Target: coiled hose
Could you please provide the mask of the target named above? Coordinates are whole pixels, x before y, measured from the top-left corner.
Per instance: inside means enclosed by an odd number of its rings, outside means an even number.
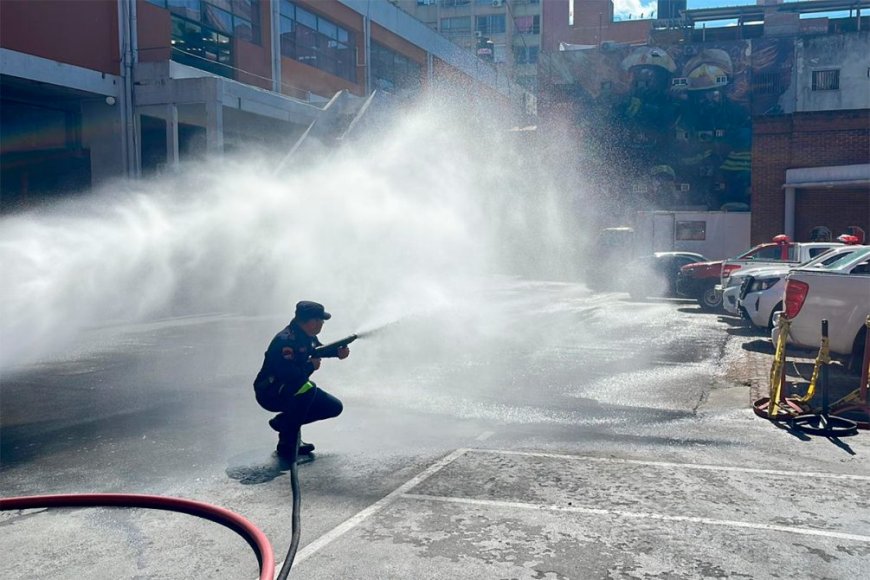
[[[8,498],[0,498],[0,511],[42,508],[71,507],[118,507],[156,509],[184,513],[206,519],[225,526],[243,537],[255,552],[260,570],[260,580],[273,580],[275,564],[271,546],[265,534],[244,517],[221,507],[197,501],[173,497],[137,494],[107,494],[68,494],[29,496]],[[299,493],[294,492],[294,507],[296,497]],[[294,508],[294,523],[296,518],[295,506]]]

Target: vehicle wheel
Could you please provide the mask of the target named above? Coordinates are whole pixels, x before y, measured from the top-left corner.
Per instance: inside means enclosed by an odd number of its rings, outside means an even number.
[[[714,311],[719,309],[722,304],[722,295],[716,292],[714,286],[710,285],[704,289],[700,296],[697,299],[702,309],[708,311]]]
[[[767,329],[770,330],[774,327],[774,315],[778,312],[782,311],[783,305],[782,301],[772,309],[767,326]]]

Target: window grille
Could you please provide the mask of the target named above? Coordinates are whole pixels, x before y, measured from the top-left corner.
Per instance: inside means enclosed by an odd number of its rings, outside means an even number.
[[[752,81],[752,93],[759,95],[777,95],[783,91],[781,74],[774,72],[769,72],[754,74]]]
[[[832,69],[828,70],[818,70],[812,72],[812,91],[829,90],[839,90],[839,69]]]

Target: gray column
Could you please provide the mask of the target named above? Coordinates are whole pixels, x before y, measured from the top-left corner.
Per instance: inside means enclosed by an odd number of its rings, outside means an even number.
[[[211,99],[205,104],[206,112],[206,132],[207,154],[223,154],[223,109],[222,102],[217,99]]]
[[[123,129],[125,120],[119,109],[117,98],[110,97],[108,101],[95,99],[84,101],[81,108],[82,118],[82,137],[83,145],[90,151],[91,173],[92,185],[97,185],[114,178],[125,176],[127,164],[125,142],[126,135]]]
[[[792,239],[794,239],[795,229],[795,215],[796,193],[796,189],[793,187],[786,186],[784,190],[785,197],[784,212],[784,233]]]
[[[179,144],[178,121],[178,110],[176,104],[167,104],[165,107],[166,133],[166,152],[167,150],[166,163],[168,168],[175,169],[179,163]]]

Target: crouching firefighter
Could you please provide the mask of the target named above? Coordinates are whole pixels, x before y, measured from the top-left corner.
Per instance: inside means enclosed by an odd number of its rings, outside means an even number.
[[[332,317],[321,304],[309,301],[302,301],[296,304],[294,319],[273,338],[266,351],[263,364],[254,382],[254,388],[257,402],[266,410],[278,413],[268,424],[280,434],[276,454],[285,459],[292,459],[298,432],[302,425],[338,416],[342,412],[343,406],[340,400],[317,387],[310,377],[320,366],[322,357],[345,359],[350,355],[347,345],[337,345],[315,353],[314,349],[323,346],[316,336],[321,332],[324,322]],[[314,449],[313,444],[301,442],[298,451],[299,455],[310,455]]]

